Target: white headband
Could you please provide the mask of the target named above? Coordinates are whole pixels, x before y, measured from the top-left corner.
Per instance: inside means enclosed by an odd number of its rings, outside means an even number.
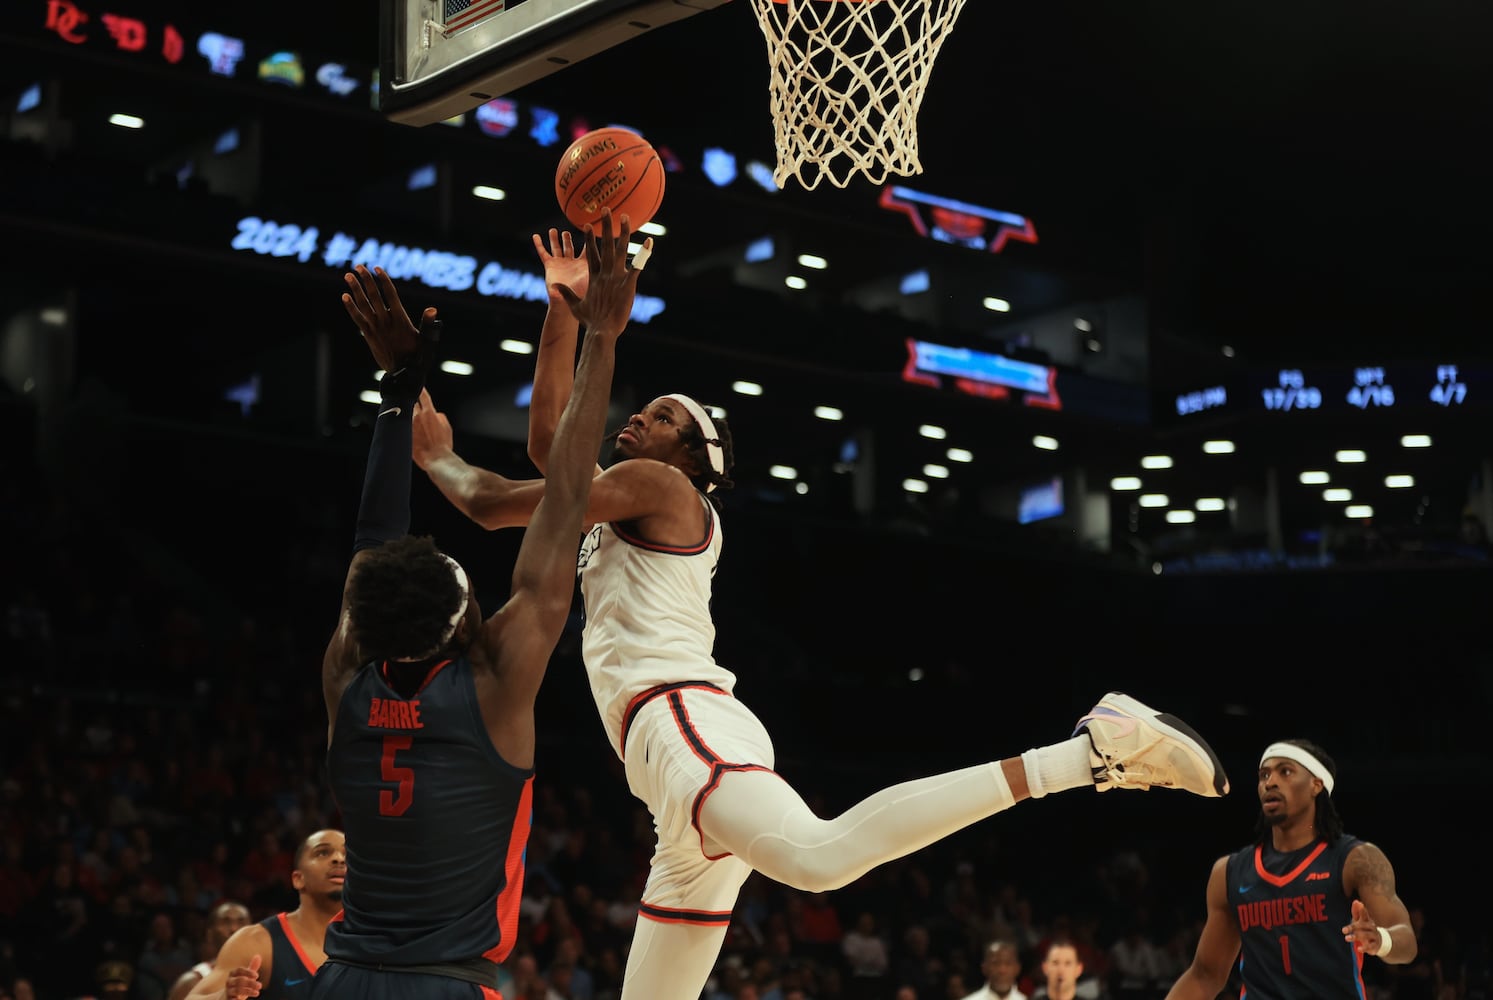
[[[1280,757],[1292,760],[1298,763],[1314,776],[1321,779],[1327,792],[1330,796],[1334,787],[1334,779],[1326,766],[1317,758],[1309,752],[1297,745],[1278,741],[1268,746],[1262,754],[1260,764],[1272,757]]]
[[[667,397],[680,403],[691,415],[699,427],[707,446],[707,452],[712,469],[719,475],[724,475],[724,453],[715,424],[706,410],[689,396],[679,393],[669,393]],[[707,494],[716,488],[716,484],[710,483],[706,488]]]
[[[442,553],[442,557],[448,563],[457,582],[461,589],[461,599],[456,609],[449,618],[448,624],[439,641],[434,648],[419,656],[399,658],[398,662],[419,662],[430,658],[441,651],[452,638],[469,605],[470,593],[469,579],[464,569],[457,561]]]

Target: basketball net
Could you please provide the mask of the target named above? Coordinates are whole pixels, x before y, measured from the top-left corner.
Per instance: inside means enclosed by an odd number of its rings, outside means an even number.
[[[908,176],[923,172],[918,156],[917,116],[935,58],[966,0],[751,0],[767,44],[770,67],[770,100],[778,159],[773,179],[780,190],[791,175],[809,190],[825,179],[843,189],[858,172],[879,185],[891,173]]]

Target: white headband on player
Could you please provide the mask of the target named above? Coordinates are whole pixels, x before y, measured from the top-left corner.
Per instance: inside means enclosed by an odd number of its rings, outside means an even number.
[[[1332,793],[1335,781],[1328,769],[1318,758],[1299,746],[1283,742],[1270,744],[1263,752],[1260,763],[1272,757],[1279,757],[1293,760],[1302,766],[1310,773],[1321,780],[1328,794]]]
[[[399,658],[399,662],[419,662],[430,658],[440,652],[452,638],[469,605],[470,595],[469,579],[464,569],[457,561],[442,553],[442,557],[448,564],[456,581],[461,589],[461,598],[456,609],[450,617],[441,638],[434,648],[419,656]]]
[[[680,403],[690,414],[698,426],[707,446],[707,452],[712,469],[719,475],[724,475],[724,450],[719,440],[716,426],[707,411],[691,397],[680,393],[670,393],[667,397]],[[713,491],[717,485],[712,483],[706,486],[706,493]]]

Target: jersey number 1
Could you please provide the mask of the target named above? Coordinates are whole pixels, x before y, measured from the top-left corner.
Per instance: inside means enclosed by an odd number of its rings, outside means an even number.
[[[386,735],[384,739],[381,766],[382,780],[397,784],[397,794],[386,789],[379,792],[379,811],[381,816],[402,816],[411,805],[414,781],[414,772],[412,768],[395,765],[395,754],[412,746],[413,738],[409,736]]]

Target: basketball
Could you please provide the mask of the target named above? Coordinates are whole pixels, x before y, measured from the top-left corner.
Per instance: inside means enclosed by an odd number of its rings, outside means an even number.
[[[600,235],[601,209],[610,208],[615,226],[623,214],[628,216],[631,229],[634,233],[652,218],[661,205],[665,184],[663,163],[653,146],[638,133],[620,127],[603,127],[580,136],[565,150],[556,169],[555,194],[562,212],[578,230],[591,223]]]

